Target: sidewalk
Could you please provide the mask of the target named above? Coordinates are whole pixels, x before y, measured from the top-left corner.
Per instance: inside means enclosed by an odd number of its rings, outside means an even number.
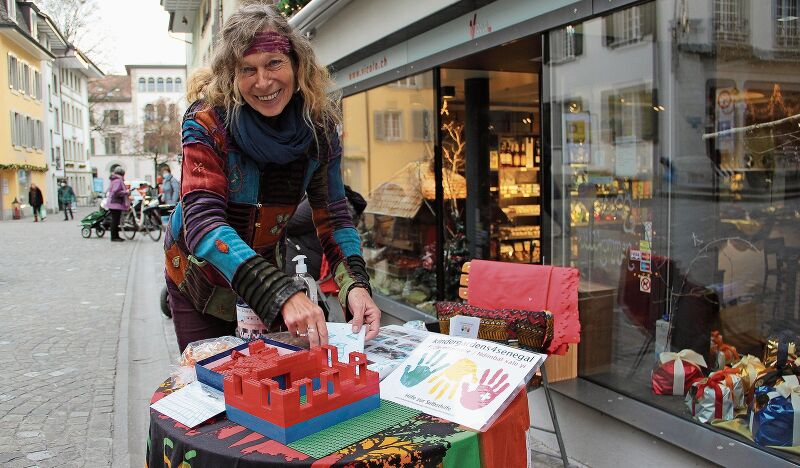
[[[37,466],[111,466],[113,442],[121,431],[118,421],[123,414],[131,425],[129,433],[136,449],[130,459],[134,466],[143,466],[146,435],[139,412],[127,419],[128,403],[119,405],[120,384],[124,383],[130,403],[137,404],[153,393],[154,385],[146,391],[137,384],[151,384],[136,374],[129,380],[127,373],[151,372],[154,380],[167,376],[169,359],[178,351],[167,347],[171,323],[160,315],[157,295],[146,297],[141,288],[158,289],[157,281],[163,277],[161,264],[144,265],[145,262],[155,262],[162,247],[146,238],[112,245],[107,234],[104,238],[81,239],[79,219],[93,210],[87,207],[76,210],[74,221],[64,222],[61,213],[51,214],[45,222],[34,223],[31,217],[0,222],[0,238],[4,240],[0,258],[0,363],[5,384],[0,389],[0,466],[16,467]],[[139,340],[136,346],[127,346],[129,336]],[[117,352],[122,349],[130,350],[125,357]],[[123,448],[128,453],[128,443],[114,446]],[[141,271],[144,276],[131,276],[134,271]]]

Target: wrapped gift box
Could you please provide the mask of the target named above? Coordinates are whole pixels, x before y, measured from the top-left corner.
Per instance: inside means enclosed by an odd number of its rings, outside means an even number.
[[[784,376],[784,382],[774,387],[762,386],[756,389],[750,416],[750,428],[754,439],[759,445],[770,446],[796,447],[800,446],[800,383],[796,376]]]
[[[726,386],[722,375],[718,374],[717,378],[704,379],[693,383],[691,388],[686,396],[686,403],[695,419],[704,423],[709,423],[714,420],[731,420],[734,416],[734,405],[733,392]]]
[[[690,349],[685,349],[678,353],[664,352],[659,355],[660,364],[653,372],[651,378],[653,392],[658,395],[685,395],[689,390],[692,384],[704,378],[702,368],[707,367],[704,357]]]
[[[747,405],[745,393],[745,386],[743,380],[736,369],[730,368],[726,368],[710,374],[709,381],[718,381],[725,385],[730,390],[734,405],[734,410],[746,409]]]
[[[732,365],[740,360],[740,357],[735,347],[724,342],[723,337],[718,331],[714,330],[711,334],[711,355],[714,360],[714,370],[724,369],[727,365]]]

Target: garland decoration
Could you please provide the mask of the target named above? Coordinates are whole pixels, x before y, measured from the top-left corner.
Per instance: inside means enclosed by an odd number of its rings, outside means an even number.
[[[29,164],[18,164],[20,163],[4,164],[0,163],[0,170],[29,170],[35,172],[47,172],[48,168],[47,166],[40,166]]]

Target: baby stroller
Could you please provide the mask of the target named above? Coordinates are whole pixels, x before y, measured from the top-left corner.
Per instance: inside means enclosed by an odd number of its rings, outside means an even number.
[[[87,238],[91,237],[92,229],[94,229],[97,237],[103,237],[105,233],[110,227],[111,222],[109,209],[100,208],[99,210],[91,213],[84,217],[81,221],[82,228],[81,231],[82,238]]]

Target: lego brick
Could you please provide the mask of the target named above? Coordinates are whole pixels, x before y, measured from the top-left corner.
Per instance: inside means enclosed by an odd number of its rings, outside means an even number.
[[[286,427],[282,427],[226,404],[227,419],[284,444],[288,444],[301,439],[309,435],[365,413],[380,407],[380,395],[371,395],[371,396],[332,410],[299,423]]]
[[[248,342],[226,351],[196,362],[195,367],[197,378],[200,382],[210,386],[220,391],[223,391],[223,380],[224,376],[220,373],[213,370],[231,359],[231,353],[235,350],[245,354],[249,354],[249,344],[253,342]],[[263,338],[261,340],[265,345],[279,349],[279,354],[284,353],[290,353],[301,350],[302,348]]]

